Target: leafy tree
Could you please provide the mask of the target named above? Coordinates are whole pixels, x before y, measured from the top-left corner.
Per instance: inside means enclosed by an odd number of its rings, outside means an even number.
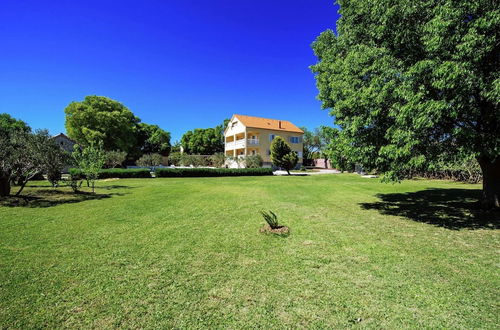
[[[276,166],[285,169],[290,176],[289,171],[295,167],[298,161],[298,157],[296,153],[292,151],[288,143],[281,137],[277,135],[273,140],[270,147],[272,163]]]
[[[43,153],[41,155],[41,160],[43,167],[43,172],[47,175],[47,179],[54,187],[58,185],[58,181],[60,181],[62,177],[62,171],[64,167],[68,165],[72,162],[71,155],[54,141],[51,137],[48,137]]]
[[[15,195],[20,195],[28,181],[43,173],[48,173],[52,178],[58,176],[53,172],[57,169],[61,169],[66,161],[65,152],[57,145],[49,134],[47,130],[38,130],[34,133],[23,131],[16,131],[10,135],[8,140],[6,140],[2,143],[8,152],[2,163],[5,171],[9,175],[7,180],[9,185],[15,181],[21,186]],[[10,194],[10,187],[7,189]]]
[[[23,132],[27,133],[31,132],[31,129],[24,121],[15,119],[8,114],[6,113],[1,113],[0,116],[0,134],[5,134],[15,132]]]
[[[331,141],[332,135],[330,131],[334,128],[322,126],[313,130],[312,132],[305,127],[300,128],[304,131],[303,140],[303,156],[304,160],[308,160],[322,157],[328,159],[327,147]]]
[[[94,96],[86,96],[84,100],[80,102],[72,102],[65,108],[66,118],[65,126],[69,137],[73,139],[83,146],[88,146],[93,143],[95,144],[99,141],[103,141],[103,148],[106,150],[119,150],[129,152],[137,145],[137,125],[140,121],[129,109],[119,102],[106,97],[92,95]]]
[[[181,143],[185,153],[191,154],[212,155],[220,152],[224,152],[224,131],[230,119],[225,119],[222,124],[215,127],[216,128],[195,129],[184,134],[181,139]]]
[[[354,171],[355,164],[352,160],[357,155],[351,155],[350,152],[355,151],[353,148],[349,148],[348,142],[344,141],[344,136],[340,134],[340,130],[336,128],[328,128],[330,129],[323,132],[329,136],[329,144],[325,148],[324,152],[326,156],[326,158],[330,160],[332,167],[333,167],[342,171]]]
[[[106,158],[106,154],[103,148],[103,145],[101,141],[96,142],[98,143],[91,142],[88,146],[81,148],[77,145],[74,146],[74,150],[72,155],[77,166],[80,169],[87,180],[91,185],[92,189],[92,193],[95,193],[95,182],[98,178],[99,172],[105,164]]]
[[[184,152],[190,154],[194,154],[211,155],[215,153],[224,151],[224,145],[223,140],[221,137],[220,130],[217,128],[207,128],[205,129],[194,129],[193,131],[189,131],[184,134],[181,139],[181,143],[184,149]]]
[[[155,167],[161,165],[162,161],[162,157],[160,154],[154,153],[152,154],[147,154],[143,155],[140,159],[137,160],[137,165],[145,167]]]
[[[330,110],[340,128],[339,135],[351,160],[362,164],[365,168],[383,171],[385,180],[400,180],[410,171],[425,170],[438,159],[460,153],[473,155],[480,164],[483,175],[483,204],[488,207],[500,207],[500,56],[500,11],[497,3],[489,0],[467,1],[450,0],[446,1],[435,0],[423,1],[403,0],[399,1],[379,0],[339,0],[341,17],[337,25],[337,35],[330,30],[323,32],[312,45],[319,62],[311,67],[315,74],[322,107]]]
[[[171,148],[170,139],[170,133],[161,129],[158,125],[153,125],[142,123],[138,123],[138,142],[141,153],[158,153],[164,156],[168,156],[170,152]]]
[[[14,134],[26,134],[32,131],[30,128],[25,122],[12,118],[8,113],[2,113],[0,116],[0,196],[5,196],[10,195],[12,174],[13,154],[15,151],[15,146],[11,140]]]
[[[112,150],[114,151],[110,151],[106,152],[106,161],[105,163],[106,167],[110,168],[114,168],[122,165],[125,160],[126,160],[127,154],[126,152],[117,150]]]

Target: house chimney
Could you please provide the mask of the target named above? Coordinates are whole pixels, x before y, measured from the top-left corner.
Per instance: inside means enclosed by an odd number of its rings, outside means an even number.
[[[282,123],[280,119],[279,123],[279,127],[281,130],[282,126]]]

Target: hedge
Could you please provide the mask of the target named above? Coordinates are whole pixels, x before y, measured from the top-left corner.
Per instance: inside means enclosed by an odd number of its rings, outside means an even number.
[[[238,169],[216,168],[159,168],[155,170],[155,176],[158,177],[210,177],[233,176],[256,176],[273,175],[273,170],[270,168],[248,168]]]
[[[114,178],[151,178],[150,170],[146,169],[103,169],[99,171],[99,179]],[[74,177],[84,177],[80,169],[72,168],[69,170],[69,174]]]

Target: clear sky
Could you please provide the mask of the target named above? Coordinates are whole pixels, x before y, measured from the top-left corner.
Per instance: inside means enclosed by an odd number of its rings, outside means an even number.
[[[146,123],[155,124],[172,133],[173,141],[178,140],[185,131],[196,128],[213,127],[234,113],[289,120],[300,126],[313,127],[332,124],[332,119],[316,99],[317,92],[313,75],[307,67],[316,61],[310,45],[318,34],[328,28],[335,29],[338,7],[330,0],[213,0],[57,1],[2,1],[0,8],[0,112],[6,112],[29,123],[34,128],[48,128],[53,135],[64,131],[64,108],[69,102],[82,100],[87,94],[103,95],[122,102]]]

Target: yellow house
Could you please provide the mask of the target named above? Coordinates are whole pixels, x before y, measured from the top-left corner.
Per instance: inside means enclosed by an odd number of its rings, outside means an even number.
[[[272,165],[270,155],[270,146],[272,141],[276,136],[280,136],[285,139],[293,151],[297,152],[299,159],[299,164],[302,163],[303,144],[302,137],[304,132],[292,123],[288,121],[249,116],[234,114],[224,132],[225,140],[225,155],[229,157],[244,157],[248,155],[259,155],[263,158],[264,166],[268,167]],[[228,164],[232,167],[236,166],[233,161]]]

